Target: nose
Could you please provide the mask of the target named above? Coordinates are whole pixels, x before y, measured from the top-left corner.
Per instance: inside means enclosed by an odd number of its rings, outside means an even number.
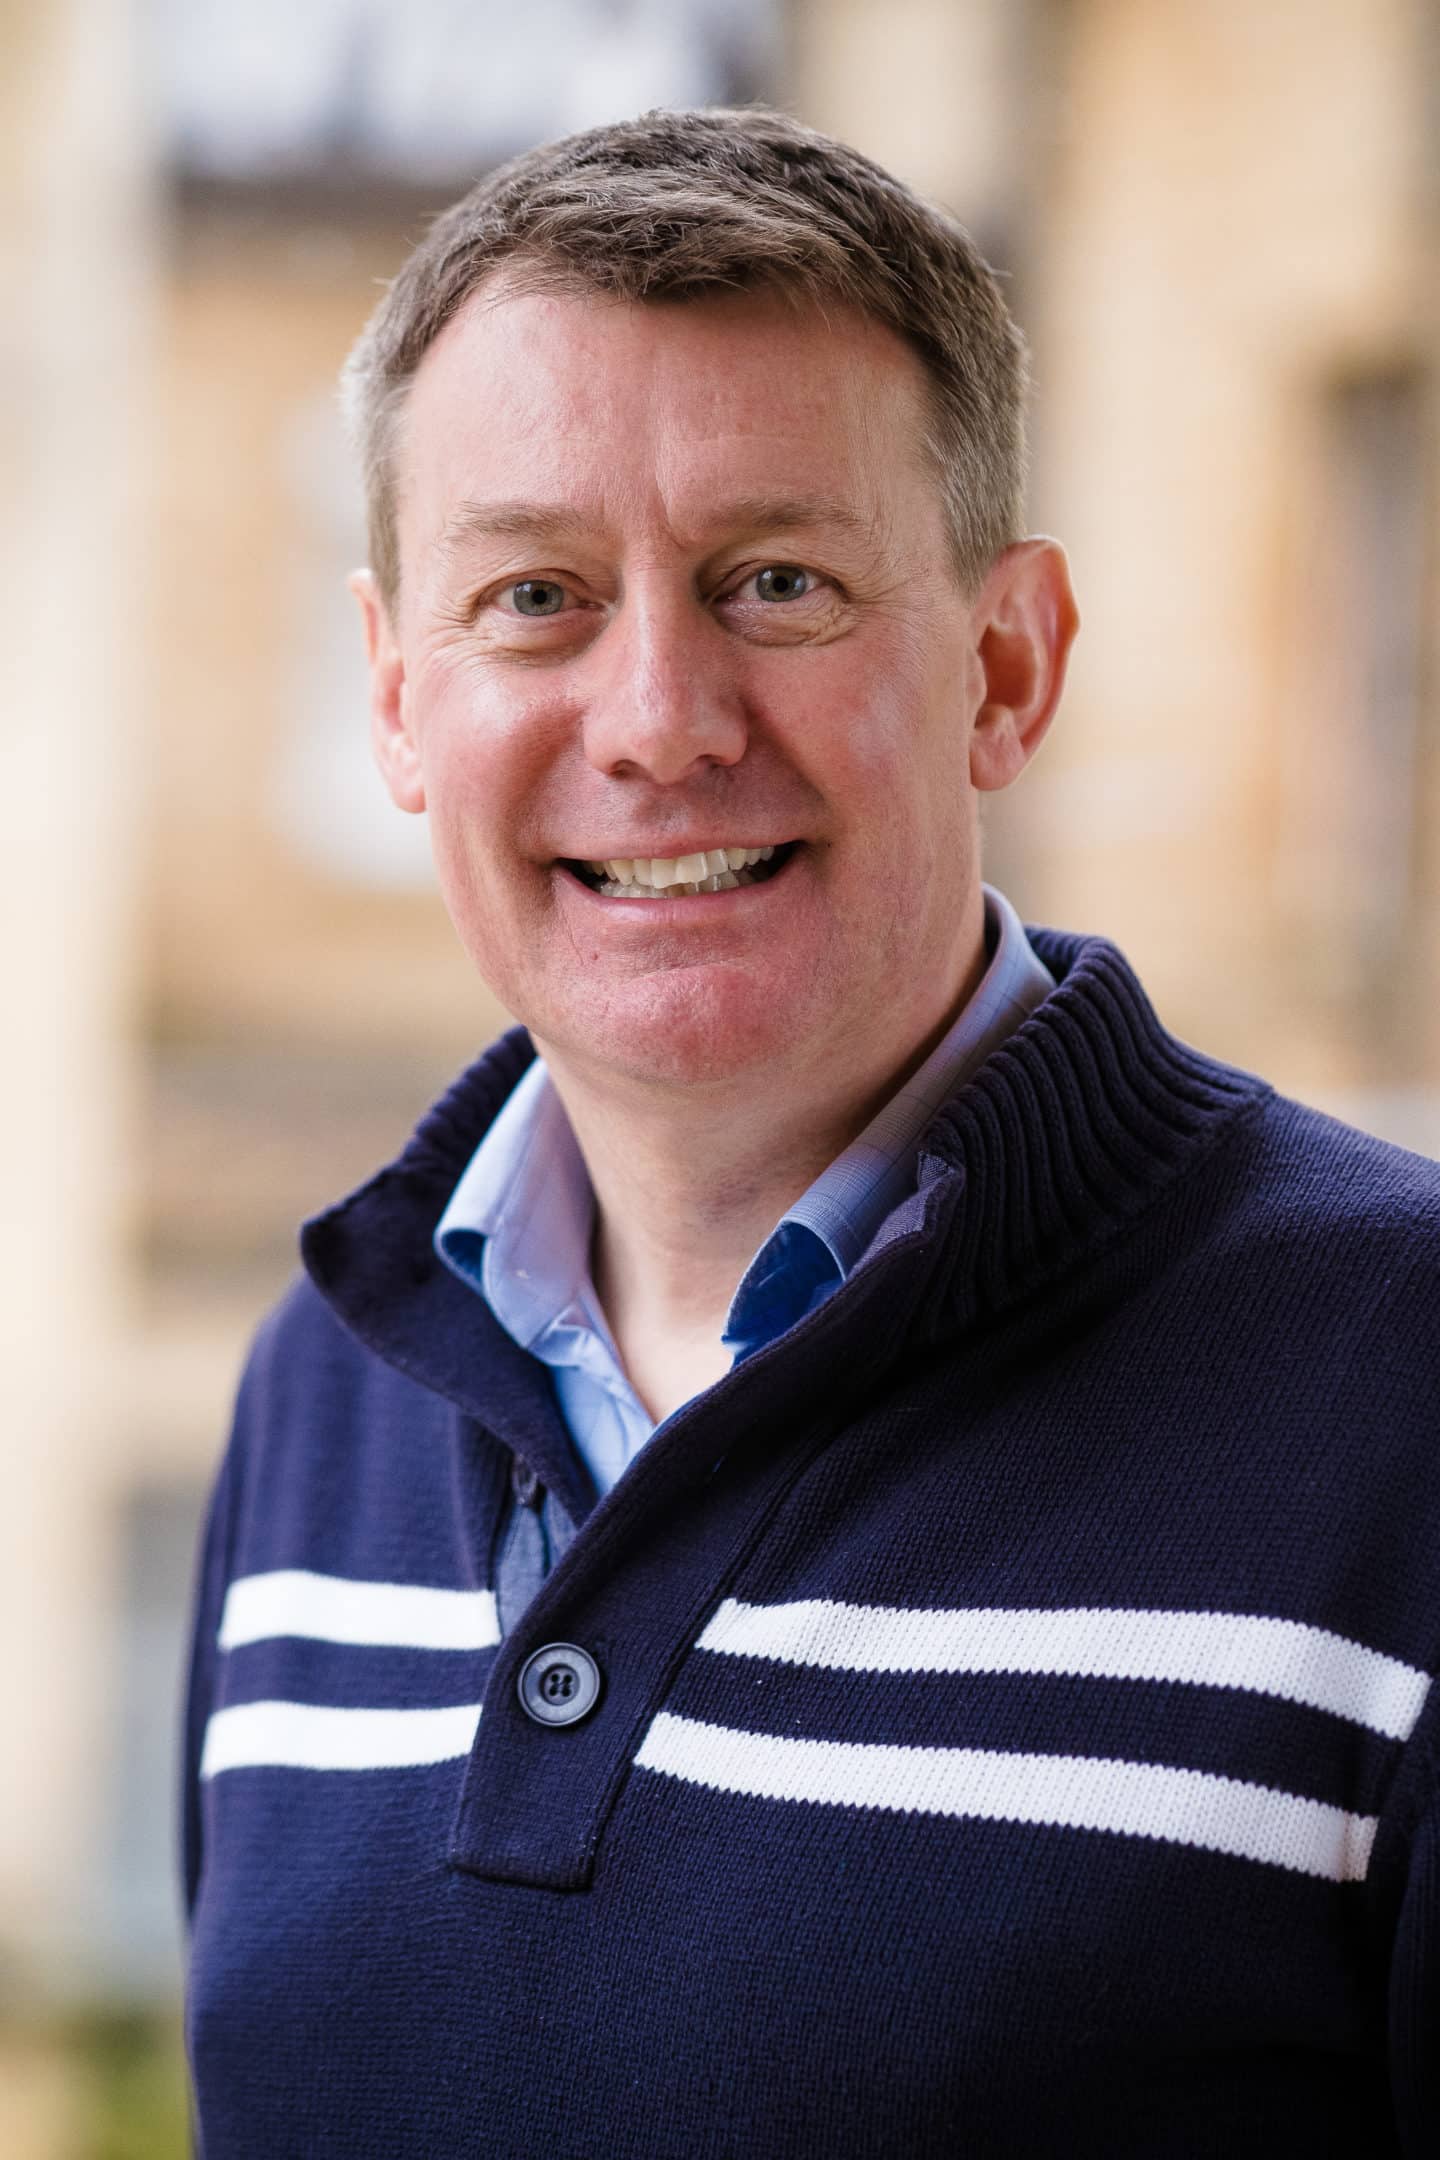
[[[583,735],[586,756],[598,770],[615,777],[642,777],[666,786],[684,779],[696,768],[737,763],[744,754],[749,736],[735,659],[725,635],[693,593],[629,592],[593,654],[600,666],[585,712]]]

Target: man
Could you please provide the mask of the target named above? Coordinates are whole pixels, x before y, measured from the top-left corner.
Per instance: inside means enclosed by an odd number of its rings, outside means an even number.
[[[1025,930],[980,876],[975,805],[1033,755],[1058,701],[1077,616],[1060,547],[1021,535],[1023,354],[993,278],[958,227],[857,154],[770,112],[656,114],[542,149],[492,177],[443,217],[407,262],[353,356],[347,378],[371,496],[372,568],[358,576],[380,770],[402,810],[428,810],[444,899],[479,972],[517,1018],[374,1181],[305,1228],[305,1277],[260,1331],[212,1504],[197,1598],[185,1780],[190,2056],[208,2160],[263,2154],[583,2156],[1381,2154],[1435,2150],[1440,1950],[1440,1506],[1435,1477],[1440,1170],[1322,1119],[1169,1037],[1122,956],[1102,939]]]

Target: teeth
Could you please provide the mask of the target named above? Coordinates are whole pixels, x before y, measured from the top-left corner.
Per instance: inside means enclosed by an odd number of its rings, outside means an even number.
[[[728,870],[699,881],[672,886],[663,890],[634,881],[627,885],[617,880],[603,880],[596,888],[601,896],[627,899],[631,901],[670,898],[690,894],[703,894],[735,889],[757,882],[750,869],[743,869],[737,873]]]
[[[750,873],[754,865],[771,859],[777,851],[774,845],[762,847],[728,847],[695,852],[675,858],[615,858],[589,861],[586,866],[601,881],[598,888],[605,897],[672,897],[729,890],[755,881]]]

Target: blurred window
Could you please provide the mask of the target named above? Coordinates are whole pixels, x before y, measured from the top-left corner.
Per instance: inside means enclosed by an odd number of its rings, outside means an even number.
[[[1365,941],[1385,958],[1396,953],[1415,928],[1426,576],[1428,384],[1419,369],[1359,376],[1335,388],[1330,416],[1340,593],[1348,596],[1338,620],[1344,646],[1342,681],[1351,695],[1359,742],[1346,839],[1355,861]]]
[[[1398,364],[1332,379],[1320,400],[1298,653],[1297,721],[1280,777],[1279,868],[1295,936],[1295,966],[1314,995],[1366,1029],[1366,1047],[1383,1062],[1390,1026],[1413,1039],[1413,979],[1421,930],[1423,798],[1435,724],[1426,666],[1430,522],[1429,442],[1433,385],[1419,366]]]
[[[151,69],[170,163],[180,173],[239,184],[305,178],[319,172],[389,176],[401,184],[454,179],[542,140],[659,105],[715,103],[752,97],[773,84],[779,21],[778,0],[547,0],[542,10],[516,8],[511,0],[404,0],[246,0],[151,0]]]
[[[367,545],[359,479],[343,431],[334,392],[330,389],[294,410],[286,432],[284,469],[291,499],[284,532],[291,557],[283,583],[286,618],[282,626],[282,712],[271,776],[269,813],[274,827],[305,862],[328,877],[384,888],[430,888],[433,880],[426,819],[396,812],[368,750],[368,684],[357,604],[346,586],[347,574],[366,559]]]

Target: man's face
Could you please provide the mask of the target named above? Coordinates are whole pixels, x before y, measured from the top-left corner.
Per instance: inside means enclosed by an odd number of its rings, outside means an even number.
[[[401,806],[428,809],[439,877],[450,914],[481,976],[547,1052],[604,1081],[701,1086],[898,1061],[952,1004],[972,959],[980,912],[969,735],[984,689],[968,604],[951,565],[936,479],[923,463],[924,377],[916,358],[882,326],[839,310],[826,318],[772,296],[738,295],[659,305],[507,293],[502,284],[476,294],[426,353],[413,385],[397,452],[402,589],[393,624],[371,606],[380,763]],[[605,894],[576,865],[674,859],[733,848],[773,848],[758,882],[662,900]]]

